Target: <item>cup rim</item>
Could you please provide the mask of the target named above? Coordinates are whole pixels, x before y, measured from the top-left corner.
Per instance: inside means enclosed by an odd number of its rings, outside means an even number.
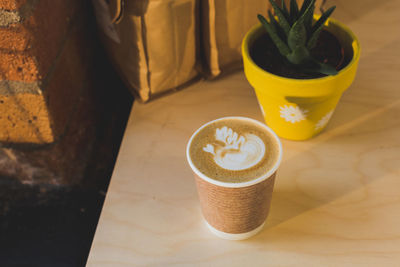
[[[257,120],[245,117],[239,116],[229,116],[216,119],[208,122],[204,124],[193,133],[189,140],[187,144],[186,150],[186,154],[187,160],[192,170],[197,176],[206,181],[212,184],[223,187],[232,188],[241,188],[250,186],[256,184],[260,183],[265,180],[271,177],[277,170],[280,165],[282,158],[282,154],[283,154],[281,141],[277,135],[273,130],[263,123]],[[263,128],[267,131],[274,137],[278,144],[279,154],[277,160],[272,168],[267,172],[263,175],[255,179],[249,181],[237,183],[228,182],[224,182],[213,179],[200,172],[197,168],[193,163],[190,156],[190,147],[192,142],[194,138],[202,129],[211,124],[225,119],[236,119],[249,121],[258,125]]]

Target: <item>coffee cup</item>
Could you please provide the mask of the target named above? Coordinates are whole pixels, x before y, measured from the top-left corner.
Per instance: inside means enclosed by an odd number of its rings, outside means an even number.
[[[206,223],[211,232],[222,238],[232,240],[242,240],[250,237],[262,230],[269,212],[276,173],[282,158],[282,146],[278,137],[269,127],[258,121],[243,117],[225,117],[207,123],[200,127],[191,137],[187,145],[186,153],[188,162],[194,174],[202,213]]]

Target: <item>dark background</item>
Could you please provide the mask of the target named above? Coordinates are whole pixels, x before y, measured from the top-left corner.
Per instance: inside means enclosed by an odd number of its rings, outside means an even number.
[[[16,177],[0,176],[0,266],[84,266],[86,262],[108,186],[131,107],[133,98],[114,71],[98,38],[95,18],[89,1],[87,7],[87,21],[93,40],[91,48],[95,55],[94,69],[97,79],[96,104],[102,108],[97,111],[99,119],[94,122],[95,135],[88,137],[95,139],[85,163],[84,173],[79,174],[79,182],[72,185],[63,185],[40,183],[24,183]],[[35,157],[46,156],[46,153],[53,153],[52,149],[43,148],[40,153],[35,152]],[[75,163],[71,161],[68,167],[73,168]],[[66,180],[77,180],[72,177],[66,177]],[[29,147],[24,153],[29,155]],[[89,125],[80,125],[81,128]]]

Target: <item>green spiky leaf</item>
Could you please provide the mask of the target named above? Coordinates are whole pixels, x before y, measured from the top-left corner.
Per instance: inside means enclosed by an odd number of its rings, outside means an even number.
[[[308,59],[309,61],[302,65],[298,65],[297,67],[298,69],[308,73],[318,73],[326,75],[336,75],[338,72],[335,68],[327,64],[325,64],[321,63],[314,59],[314,58],[311,57]]]
[[[284,0],[282,0],[280,8],[274,0],[269,0],[275,12],[275,16],[268,10],[269,20],[266,20],[262,15],[258,15],[258,18],[282,56],[286,57],[285,63],[305,72],[321,73],[327,75],[333,75],[337,74],[337,70],[332,66],[316,61],[311,55],[311,49],[315,46],[320,33],[323,29],[324,24],[335,8],[336,7],[332,7],[322,14],[320,19],[313,24],[313,16],[315,9],[315,4],[316,0],[304,0],[300,10],[296,0],[290,0],[290,12],[287,8]]]
[[[289,23],[290,24],[291,24],[290,17],[290,15],[289,10],[288,10],[284,0],[281,0],[282,12],[284,15],[286,19]]]
[[[303,22],[305,26],[306,30],[308,34],[311,32],[313,19],[313,15],[315,7],[315,0],[311,0],[311,1],[304,12],[303,13],[300,18],[301,19],[303,19]]]
[[[310,56],[309,60],[302,68],[304,71],[314,73],[319,73],[327,75],[336,75],[338,72],[335,68],[328,64],[325,64],[318,61],[314,58]]]
[[[299,12],[299,16],[302,16],[306,10],[309,6],[312,0],[304,0],[300,10]]]
[[[319,35],[323,28],[324,24],[329,17],[332,13],[335,10],[336,6],[334,6],[330,8],[325,12],[323,13],[319,19],[314,25],[312,28],[311,32],[311,36],[307,44],[307,47],[310,49],[314,48],[317,42]]]
[[[318,61],[313,58],[312,57],[312,62],[314,63],[316,67],[316,71],[323,74],[328,75],[336,75],[338,72],[335,68],[328,64],[325,64]]]
[[[304,25],[302,19],[297,20],[290,30],[288,37],[288,43],[289,47],[292,51],[297,49],[297,48],[301,46],[305,46],[307,41],[307,33]]]
[[[308,49],[304,46],[298,46],[294,51],[286,56],[286,57],[292,64],[299,65],[303,64],[308,61],[310,60],[310,55]]]
[[[272,11],[268,11],[269,21],[270,25],[275,27],[276,32],[281,39],[286,42],[287,41],[287,37],[284,32],[283,30],[276,19],[271,12]]]
[[[333,67],[327,64],[319,63],[320,65],[320,67],[318,71],[323,74],[330,75],[334,75],[338,74],[338,71]]]
[[[289,22],[287,20],[281,9],[279,7],[275,2],[274,0],[269,0],[279,20],[279,23],[282,28],[287,36],[289,34],[290,28]]]
[[[263,16],[259,14],[258,17],[258,18],[268,33],[270,37],[274,43],[277,47],[281,54],[285,56],[291,53],[290,49],[289,48],[283,40],[279,37],[277,33],[271,25]]]
[[[292,24],[298,19],[299,15],[299,10],[296,0],[291,0],[290,3],[290,16]]]
[[[324,12],[318,20],[313,27],[313,29],[314,31],[322,25],[323,25],[333,12],[335,10],[336,6],[333,6],[328,9],[328,10]]]
[[[278,22],[277,22],[275,18],[271,12],[271,11],[268,10],[269,21],[270,25],[274,28],[274,30],[277,34],[279,27],[280,29],[280,26]]]

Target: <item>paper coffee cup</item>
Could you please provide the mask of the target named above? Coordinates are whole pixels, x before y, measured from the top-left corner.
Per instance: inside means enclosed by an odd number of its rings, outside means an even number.
[[[277,135],[268,127],[264,124],[252,119],[241,117],[226,117],[209,122],[202,126],[193,134],[188,143],[186,152],[188,162],[194,174],[198,192],[202,213],[207,225],[212,233],[222,238],[232,240],[240,240],[248,238],[256,234],[262,230],[269,212],[274,184],[276,172],[280,164],[282,156],[282,145]],[[244,182],[225,182],[214,179],[200,171],[196,166],[190,154],[190,150],[194,137],[206,127],[211,124],[228,119],[249,122],[257,126],[268,134],[278,149],[276,161],[263,175]]]

